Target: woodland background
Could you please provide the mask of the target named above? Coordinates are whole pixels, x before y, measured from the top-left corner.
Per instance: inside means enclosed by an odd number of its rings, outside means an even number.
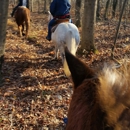
[[[0,90],[0,130],[65,130],[65,124],[62,120],[67,117],[68,110],[71,99],[71,96],[73,92],[73,86],[71,80],[65,76],[60,57],[57,61],[53,59],[54,55],[54,44],[46,40],[45,38],[47,34],[48,15],[47,12],[49,9],[50,0],[34,0],[30,1],[31,19],[31,29],[28,38],[22,37],[18,37],[18,31],[17,26],[14,19],[10,15],[12,8],[18,3],[14,0],[9,0],[8,17],[6,33],[6,39],[4,57],[4,62],[1,69],[1,75],[2,80]],[[118,65],[122,63],[122,59],[126,59],[129,60],[130,52],[130,1],[128,0],[125,6],[119,31],[118,36],[116,40],[116,46],[114,50],[114,57],[115,58],[111,57],[112,49],[115,39],[120,16],[124,1],[126,0],[98,0],[96,6],[96,13],[95,17],[96,21],[94,27],[94,45],[96,49],[96,53],[90,49],[87,53],[83,54],[77,53],[77,57],[78,57],[84,62],[91,67],[95,69],[101,69],[104,63],[112,63]],[[72,21],[78,26],[82,39],[82,27],[83,29],[82,21],[84,13],[84,5],[89,1],[94,1],[92,0],[71,0],[72,7],[71,10]],[[113,7],[116,2],[117,1],[115,12]],[[86,23],[90,20],[86,19]],[[79,47],[80,50],[82,42]],[[76,19],[80,17],[80,19]]]

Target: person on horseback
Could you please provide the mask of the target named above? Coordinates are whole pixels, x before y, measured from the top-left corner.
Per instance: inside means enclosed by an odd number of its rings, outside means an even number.
[[[48,41],[51,41],[51,29],[54,24],[55,24],[57,19],[61,19],[70,18],[70,10],[71,6],[69,0],[53,0],[51,3],[50,7],[50,11],[53,17],[53,19],[49,22],[48,27],[48,34],[46,38]]]
[[[13,10],[11,14],[12,18],[13,17],[15,12],[19,6],[24,6],[28,8],[29,8],[29,0],[19,0],[19,2],[17,6],[13,8]]]

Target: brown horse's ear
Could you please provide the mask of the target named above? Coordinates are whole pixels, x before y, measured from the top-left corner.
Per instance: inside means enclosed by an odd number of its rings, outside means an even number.
[[[70,53],[67,47],[65,47],[65,55],[69,69],[71,73],[72,79],[73,80],[75,89],[82,83],[84,79],[86,79],[93,78],[95,75],[94,71],[88,67],[82,62],[80,60]]]

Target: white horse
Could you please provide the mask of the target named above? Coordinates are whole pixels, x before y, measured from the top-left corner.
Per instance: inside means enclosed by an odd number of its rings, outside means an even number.
[[[58,24],[58,25],[55,31],[52,33],[51,38],[53,43],[55,43],[55,58],[58,58],[58,50],[62,59],[62,61],[64,68],[65,74],[68,76],[70,76],[70,71],[69,71],[65,56],[64,49],[65,46],[67,46],[67,47],[71,54],[72,53],[74,56],[76,53],[77,49],[80,42],[80,35],[77,27],[72,23],[68,22],[66,22],[62,23]],[[49,11],[48,10],[49,15],[48,20],[51,21],[49,20],[53,19],[53,17]]]

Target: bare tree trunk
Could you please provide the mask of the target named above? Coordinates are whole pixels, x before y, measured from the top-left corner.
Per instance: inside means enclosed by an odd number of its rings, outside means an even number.
[[[49,0],[49,4],[51,4],[51,1],[53,0]]]
[[[75,23],[77,27],[81,27],[81,19],[80,14],[81,4],[81,0],[76,0],[75,5]]]
[[[96,16],[97,20],[100,20],[100,4],[101,0],[97,0],[97,7]]]
[[[47,13],[47,2],[48,1],[44,0],[44,4],[43,13]]]
[[[118,2],[118,0],[113,0],[113,4],[112,11],[112,18],[116,17],[115,16],[116,9]]]
[[[33,12],[33,0],[31,0],[31,12]]]
[[[128,0],[127,0],[125,10],[125,14],[124,12],[125,17],[124,30],[126,29],[126,26],[128,22],[128,16],[129,4]]]
[[[110,4],[110,0],[107,0],[106,5],[104,16],[104,19],[107,20],[108,18],[107,17],[109,4]]]
[[[117,27],[116,36],[115,34],[114,44],[112,48],[112,50],[111,57],[114,58],[114,53],[113,55],[116,44],[116,42],[118,35],[121,21],[125,7],[125,6],[127,2],[127,0],[124,0],[123,6],[121,12],[118,25]]]
[[[119,11],[121,11],[122,5],[122,0],[119,0]]]
[[[81,43],[81,50],[85,50],[89,52],[91,51],[95,51],[94,39],[95,25],[96,17],[96,13],[97,1],[95,0],[84,0],[84,9],[82,23],[82,29],[81,38],[82,36]]]
[[[6,30],[7,22],[8,12],[9,0],[0,0],[0,24],[1,22],[0,27],[0,84],[2,80],[2,77],[1,72],[2,66],[4,55],[5,49],[6,35]]]
[[[38,14],[40,11],[40,1],[38,0]]]

